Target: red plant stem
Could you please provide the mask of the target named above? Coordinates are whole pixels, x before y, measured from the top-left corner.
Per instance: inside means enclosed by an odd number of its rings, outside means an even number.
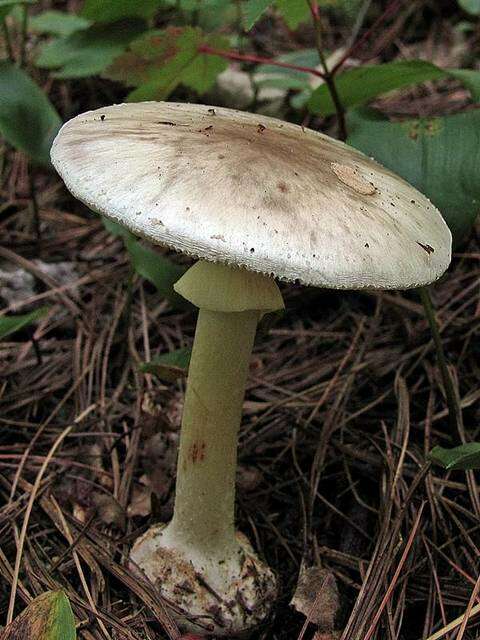
[[[399,10],[403,3],[401,0],[392,0],[381,15],[377,19],[367,31],[357,40],[351,46],[344,54],[331,70],[331,74],[333,75],[342,67],[345,62],[375,31],[381,24]]]
[[[279,61],[250,54],[241,54],[237,52],[217,49],[205,44],[201,44],[198,49],[199,52],[211,55],[216,55],[228,59],[262,64],[266,64],[279,67],[286,68],[314,75],[323,79],[325,79],[324,73],[315,68],[302,66]]]
[[[310,9],[313,19],[316,21],[320,20],[320,11],[318,3],[316,0],[313,0],[310,4]]]

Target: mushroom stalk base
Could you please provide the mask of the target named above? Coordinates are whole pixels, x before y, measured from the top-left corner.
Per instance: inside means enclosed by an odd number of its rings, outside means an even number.
[[[237,440],[250,358],[260,311],[256,309],[231,312],[200,308],[187,385],[177,469],[176,495],[173,520],[167,525],[151,529],[135,543],[130,558],[159,589],[164,596],[185,613],[176,617],[181,629],[227,636],[246,635],[261,623],[268,613],[277,593],[276,582],[273,572],[256,556],[245,536],[235,532],[234,515]]]

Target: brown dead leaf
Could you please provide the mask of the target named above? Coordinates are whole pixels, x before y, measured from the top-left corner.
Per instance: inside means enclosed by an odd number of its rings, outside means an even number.
[[[331,633],[335,628],[336,617],[340,607],[339,596],[337,585],[334,575],[330,571],[317,567],[312,567],[301,570],[296,590],[291,602],[291,605],[299,612],[305,615],[309,621],[317,626],[319,632],[327,634],[326,638],[332,637]],[[324,640],[325,636],[318,636]]]
[[[116,499],[110,494],[98,492],[92,492],[92,501],[96,509],[97,514],[104,524],[113,525],[122,530],[125,528],[125,512]]]
[[[139,484],[136,484],[133,489],[131,499],[127,509],[127,516],[131,518],[136,516],[145,517],[151,514],[151,508],[152,510],[151,502],[152,490],[149,484],[148,476],[144,475],[139,478]]]

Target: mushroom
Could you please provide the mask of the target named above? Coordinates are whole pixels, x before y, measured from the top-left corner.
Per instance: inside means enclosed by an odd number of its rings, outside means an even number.
[[[133,544],[131,559],[175,607],[181,627],[195,631],[203,629],[218,635],[235,636],[255,628],[266,616],[276,595],[276,580],[271,570],[255,555],[246,537],[234,531],[234,502],[237,437],[249,361],[258,319],[266,312],[282,308],[282,299],[274,278],[334,289],[405,289],[433,282],[447,269],[451,254],[451,235],[443,219],[428,199],[399,177],[349,146],[309,129],[259,115],[203,105],[148,102],[110,106],[77,116],[63,126],[52,147],[52,161],[70,191],[90,207],[153,243],[162,244],[199,259],[176,284],[176,291],[200,308],[187,385],[178,461],[174,515],[170,524],[153,527]]]

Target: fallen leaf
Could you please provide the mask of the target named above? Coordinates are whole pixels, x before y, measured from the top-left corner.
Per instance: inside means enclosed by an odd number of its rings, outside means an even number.
[[[335,628],[335,622],[340,606],[338,589],[334,575],[328,570],[316,566],[301,570],[295,593],[291,601],[291,605],[300,613],[304,614],[311,623],[317,625],[319,632],[326,633],[331,633]]]

